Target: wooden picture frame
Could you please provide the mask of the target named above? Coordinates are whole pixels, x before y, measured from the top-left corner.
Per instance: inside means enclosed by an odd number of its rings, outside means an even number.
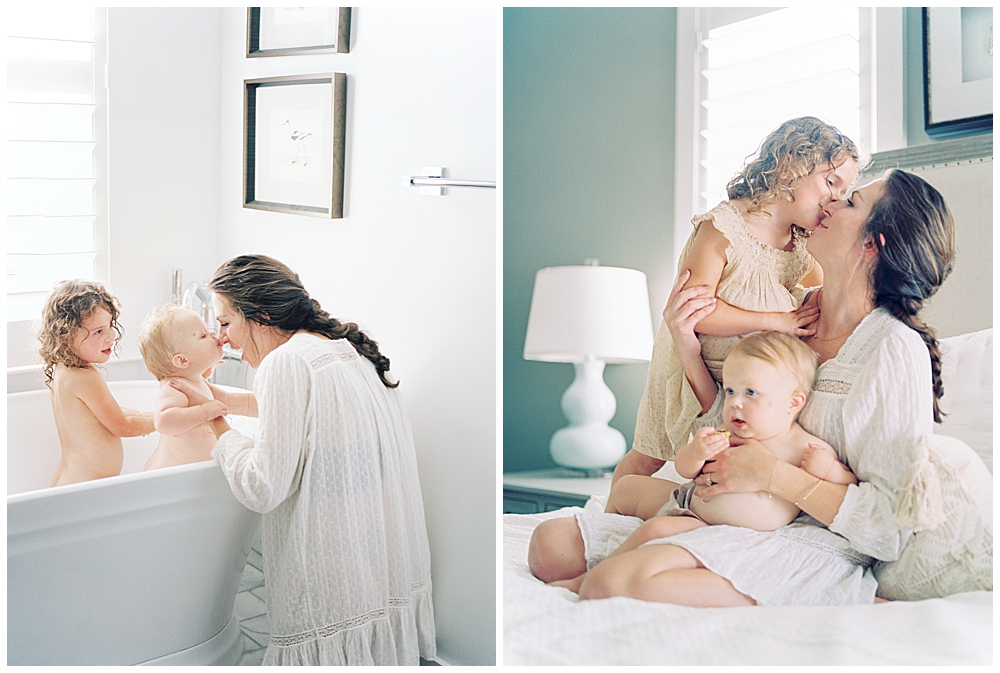
[[[281,56],[326,53],[349,53],[351,7],[249,7],[247,17],[247,57]]]
[[[326,218],[343,218],[344,198],[346,130],[346,99],[347,77],[345,73],[329,73],[244,80],[244,177],[243,206],[247,208]]]

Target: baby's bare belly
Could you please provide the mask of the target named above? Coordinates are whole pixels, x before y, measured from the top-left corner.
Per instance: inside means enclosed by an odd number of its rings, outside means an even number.
[[[769,497],[766,492],[761,491],[754,493],[744,493],[724,494],[712,497],[707,501],[692,494],[690,509],[709,524],[717,525],[722,524],[738,526],[764,531],[775,530],[791,522],[798,515],[799,509],[793,504],[779,497]]]

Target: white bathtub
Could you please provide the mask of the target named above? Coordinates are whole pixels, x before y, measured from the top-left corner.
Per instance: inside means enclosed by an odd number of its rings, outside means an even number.
[[[8,394],[7,603],[7,664],[235,664],[244,650],[239,625],[232,615],[236,593],[260,517],[237,503],[216,462],[210,461],[147,472],[140,471],[156,444],[157,435],[124,439],[125,461],[122,476],[48,489],[48,483],[61,455],[47,390]],[[157,385],[155,381],[109,382],[112,393],[123,407],[152,411]]]

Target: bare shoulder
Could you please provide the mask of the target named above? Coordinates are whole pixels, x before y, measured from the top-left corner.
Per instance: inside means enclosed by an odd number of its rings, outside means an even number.
[[[187,396],[182,392],[172,387],[169,382],[168,378],[160,382],[155,404],[156,410],[161,411],[165,409],[178,407],[185,408],[189,405]]]
[[[100,371],[93,367],[80,368],[76,367],[69,367],[60,364],[56,366],[53,375],[53,383],[64,393],[82,395],[97,389],[108,388]]]
[[[834,447],[826,441],[808,432],[800,425],[796,422],[792,428],[796,438],[795,443],[802,447],[803,451],[811,445],[837,453]]]

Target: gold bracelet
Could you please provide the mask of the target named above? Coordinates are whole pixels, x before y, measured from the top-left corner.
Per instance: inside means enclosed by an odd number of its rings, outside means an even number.
[[[775,461],[772,470],[768,483],[767,488],[769,499],[773,498],[771,490],[771,484],[778,465],[779,459],[775,456]]]
[[[803,504],[813,493],[817,489],[821,483],[825,483],[822,479],[818,479],[816,483],[802,499]],[[797,498],[794,502],[795,505],[801,509],[801,506]]]

